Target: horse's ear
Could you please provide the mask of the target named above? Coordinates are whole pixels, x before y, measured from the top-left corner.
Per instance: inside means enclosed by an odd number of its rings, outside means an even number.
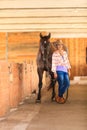
[[[49,33],[48,38],[48,40],[51,36],[51,33]]]
[[[40,32],[40,38],[43,38],[42,34]]]

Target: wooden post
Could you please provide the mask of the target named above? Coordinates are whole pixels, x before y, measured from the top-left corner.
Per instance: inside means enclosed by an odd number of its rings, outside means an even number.
[[[8,63],[8,32],[6,32],[6,60]]]

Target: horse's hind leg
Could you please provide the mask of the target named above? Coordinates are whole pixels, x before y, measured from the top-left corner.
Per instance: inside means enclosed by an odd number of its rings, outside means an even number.
[[[38,88],[38,93],[36,101],[37,103],[40,102],[41,102],[41,93],[42,83],[43,73],[43,69],[38,68],[37,70],[39,79]]]

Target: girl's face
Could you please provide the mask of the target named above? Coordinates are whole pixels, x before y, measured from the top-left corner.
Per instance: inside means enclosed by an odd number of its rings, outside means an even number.
[[[63,50],[63,45],[61,44],[58,45],[58,50]]]

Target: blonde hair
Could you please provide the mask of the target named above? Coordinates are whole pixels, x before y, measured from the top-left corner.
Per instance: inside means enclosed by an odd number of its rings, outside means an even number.
[[[58,40],[56,41],[57,45],[57,50],[58,48],[58,46],[61,45],[63,46],[63,50],[67,52],[68,52],[67,48],[64,44],[62,40]]]

